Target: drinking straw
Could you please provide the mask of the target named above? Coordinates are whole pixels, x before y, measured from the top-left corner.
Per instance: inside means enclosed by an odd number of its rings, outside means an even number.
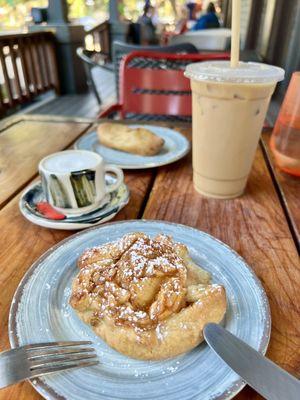
[[[238,67],[239,59],[240,34],[240,16],[241,4],[241,0],[232,0],[232,23],[231,50],[231,60],[230,64],[232,68],[234,68]]]

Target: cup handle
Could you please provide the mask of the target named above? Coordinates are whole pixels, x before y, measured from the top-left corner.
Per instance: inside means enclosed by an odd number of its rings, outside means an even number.
[[[109,193],[114,191],[121,185],[124,180],[124,175],[122,170],[114,165],[109,164],[104,167],[105,172],[110,172],[116,175],[117,179],[117,181],[116,182],[112,184],[106,185],[106,193]]]

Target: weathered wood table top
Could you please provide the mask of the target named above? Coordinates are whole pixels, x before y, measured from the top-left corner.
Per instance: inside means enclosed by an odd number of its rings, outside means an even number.
[[[300,289],[299,236],[300,181],[280,174],[272,165],[272,159],[267,150],[267,133],[257,151],[255,160],[245,194],[241,197],[233,200],[217,200],[205,198],[194,191],[192,181],[191,155],[174,164],[156,169],[125,172],[125,178],[131,192],[130,202],[113,220],[119,220],[140,218],[165,220],[188,225],[210,233],[230,246],[246,260],[260,279],[268,295],[272,316],[272,334],[267,356],[294,375],[300,377]],[[47,229],[35,225],[26,220],[19,212],[18,205],[20,194],[25,186],[37,177],[37,168],[39,160],[47,154],[68,148],[78,137],[92,128],[92,121],[40,116],[22,116],[6,121],[0,128],[0,218],[1,240],[0,265],[0,351],[9,349],[8,332],[8,317],[11,301],[18,284],[32,263],[43,253],[59,241],[72,234],[72,232]],[[29,383],[25,382],[0,391],[0,400],[42,399]],[[249,400],[262,398],[247,386],[236,398]],[[189,138],[191,137],[191,126],[182,124],[169,124],[168,126],[181,132]]]

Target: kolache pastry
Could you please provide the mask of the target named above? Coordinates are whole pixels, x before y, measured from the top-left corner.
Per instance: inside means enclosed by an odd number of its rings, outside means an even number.
[[[78,259],[79,272],[73,282],[70,303],[82,321],[91,326],[95,333],[114,349],[123,354],[133,358],[145,360],[157,360],[170,358],[191,350],[203,341],[203,327],[210,322],[220,323],[226,311],[226,296],[224,288],[220,285],[210,283],[210,274],[195,264],[190,257],[186,246],[176,242],[169,236],[161,234],[152,239],[143,233],[129,233],[117,241],[86,250]]]
[[[97,127],[97,132],[100,143],[108,147],[126,152],[144,156],[152,156],[158,154],[164,145],[164,139],[156,135],[148,129],[141,127],[135,128],[118,123],[102,123]]]

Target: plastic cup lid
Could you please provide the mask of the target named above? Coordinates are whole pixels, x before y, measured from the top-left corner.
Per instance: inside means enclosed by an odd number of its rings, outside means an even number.
[[[184,75],[191,79],[201,81],[229,82],[240,83],[271,83],[280,81],[284,79],[284,70],[281,68],[267,64],[251,62],[239,62],[238,68],[232,68],[230,65],[230,61],[207,61],[203,62],[200,62],[187,65]]]

